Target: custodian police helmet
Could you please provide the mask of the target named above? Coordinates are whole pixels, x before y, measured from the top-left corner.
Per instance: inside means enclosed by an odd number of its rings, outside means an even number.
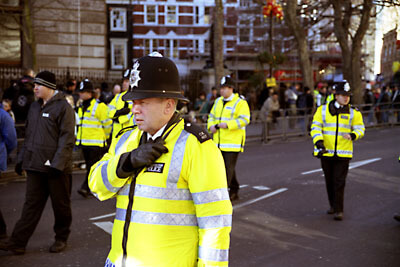
[[[127,93],[121,98],[125,101],[141,99],[154,97],[157,98],[172,98],[188,102],[189,100],[181,94],[178,70],[174,62],[169,59],[164,57],[159,52],[154,52],[146,56],[140,58],[135,62],[133,67],[130,72],[130,87]]]
[[[80,83],[78,90],[78,92],[85,92],[83,91],[89,92],[93,92],[94,90],[93,85],[90,81],[90,80],[86,78],[82,81]]]
[[[229,87],[234,88],[235,84],[233,79],[229,76],[231,75],[226,75],[221,78],[220,84],[220,88],[225,87]]]
[[[352,94],[351,92],[349,83],[347,81],[343,81],[343,82],[337,84],[336,87],[335,95],[344,95],[351,96]]]

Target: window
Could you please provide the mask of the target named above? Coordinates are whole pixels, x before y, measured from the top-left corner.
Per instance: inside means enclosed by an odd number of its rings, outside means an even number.
[[[145,39],[144,42],[144,55],[147,55],[155,51],[158,51],[159,47],[159,40],[157,39]]]
[[[239,42],[242,43],[247,43],[251,41],[250,35],[251,31],[251,24],[249,19],[243,19],[239,21]]]
[[[193,52],[195,53],[199,52],[199,40],[195,39],[193,43]]]
[[[151,53],[150,50],[150,41],[149,39],[145,39],[144,42],[144,55],[147,55]]]
[[[127,27],[125,26],[127,25],[126,20],[126,9],[124,8],[111,8],[110,13],[110,30],[113,31],[126,31]]]
[[[194,19],[193,17],[194,24],[199,24],[200,22],[200,10],[199,6],[195,6],[194,9]]]
[[[177,22],[177,17],[176,6],[167,6],[167,24],[176,24]]]
[[[20,28],[19,24],[15,21],[15,14],[10,13],[0,14],[0,63],[5,62],[3,63],[10,64],[19,64],[21,60],[21,35]]]
[[[110,39],[111,55],[111,69],[116,69],[120,70],[121,69],[125,69],[127,66],[127,39]]]
[[[157,23],[157,15],[156,11],[157,7],[154,5],[147,5],[146,8],[146,22],[149,23]]]
[[[179,44],[178,40],[173,40],[173,53],[172,57],[175,58],[179,58],[179,49],[178,51]]]
[[[212,12],[212,8],[210,7],[205,7],[204,12],[204,24],[211,24]]]
[[[173,40],[165,40],[165,56],[167,57],[171,57],[171,47],[170,42]]]

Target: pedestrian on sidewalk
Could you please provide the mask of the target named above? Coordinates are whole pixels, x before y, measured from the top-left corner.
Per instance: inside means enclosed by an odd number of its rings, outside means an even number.
[[[107,108],[106,104],[100,102],[94,98],[94,88],[91,82],[87,78],[81,82],[78,90],[80,99],[82,100],[81,104],[77,109],[78,119],[76,140],[75,145],[81,148],[85,160],[86,170],[87,170],[85,178],[78,192],[81,195],[86,198],[91,196],[90,190],[88,184],[88,178],[91,166],[95,163],[105,154],[107,146],[107,141],[111,132],[112,120],[107,117]]]
[[[176,111],[177,101],[189,101],[180,93],[179,74],[175,63],[156,52],[138,59],[131,70],[136,74],[131,80],[131,88],[123,97],[123,101],[132,101],[134,105],[132,111],[136,119],[137,125],[123,129],[120,136],[114,139],[108,152],[91,170],[89,181],[91,190],[101,201],[116,197],[116,212],[113,229],[111,250],[104,266],[156,266],[160,267],[185,266],[228,266],[229,238],[231,227],[232,209],[227,190],[226,178],[221,153],[205,131],[195,124],[185,122]]]
[[[17,138],[14,121],[7,111],[5,111],[0,105],[0,178],[1,176],[1,172],[7,171],[7,163],[9,154],[17,147]],[[0,239],[7,237],[6,230],[6,224],[2,215],[1,210],[0,211]]]
[[[55,232],[55,242],[51,245],[49,250],[56,253],[64,250],[69,235],[72,218],[70,202],[72,161],[72,152],[74,144],[74,134],[75,118],[73,109],[67,102],[63,93],[56,90],[56,79],[54,73],[47,71],[42,71],[35,76],[34,83],[34,91],[38,100],[32,103],[27,117],[25,141],[18,157],[18,161],[15,168],[17,173],[21,175],[23,169],[27,171],[26,197],[21,216],[16,224],[9,240],[0,243],[0,250],[6,250],[19,255],[25,253],[25,248],[39,221],[49,196],[51,198],[55,221],[53,228]]]
[[[222,77],[220,84],[220,89],[221,97],[216,99],[208,118],[207,128],[213,135],[213,139],[222,153],[224,159],[230,198],[232,201],[238,199],[239,185],[236,175],[235,169],[239,153],[244,151],[245,137],[246,133],[245,128],[250,122],[250,112],[248,104],[245,100],[240,97],[238,93],[234,93],[234,81],[229,75]]]
[[[353,154],[353,141],[360,139],[364,136],[365,129],[361,112],[357,110],[349,105],[351,92],[350,87],[345,85],[345,83],[341,83],[336,87],[335,100],[319,107],[314,115],[311,130],[314,146],[314,156],[321,158],[321,165],[324,173],[330,208],[327,212],[329,214],[335,214],[334,220],[343,220],[344,200],[344,192],[349,163]]]

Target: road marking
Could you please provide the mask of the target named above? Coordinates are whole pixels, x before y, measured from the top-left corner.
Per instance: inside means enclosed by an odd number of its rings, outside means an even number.
[[[240,185],[239,188],[244,188],[248,186],[247,184],[243,184],[245,185]]]
[[[107,233],[111,235],[112,233],[113,223],[111,222],[94,222],[96,223],[92,223],[97,226],[103,230]]]
[[[373,162],[375,162],[381,160],[381,158],[372,158],[374,159],[370,159],[356,162],[350,163],[349,168],[350,169],[356,168],[361,166],[369,164]],[[303,172],[300,174],[305,175],[322,171],[322,168],[318,168],[320,169],[311,170],[311,171]]]
[[[236,205],[233,206],[233,209],[237,209],[242,207],[247,206],[254,203],[272,196],[276,195],[285,191],[289,189],[286,188],[281,188],[266,194],[255,199],[244,202],[240,204]]]
[[[111,213],[109,214],[108,214],[96,217],[91,218],[88,220],[97,220],[110,217],[115,216],[116,213]]]
[[[265,186],[253,186],[254,189],[261,191],[265,191],[270,190],[270,188]]]

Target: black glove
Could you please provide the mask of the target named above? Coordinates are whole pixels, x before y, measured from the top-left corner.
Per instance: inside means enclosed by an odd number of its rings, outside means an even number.
[[[141,145],[136,149],[130,152],[129,151],[129,156],[125,162],[122,167],[124,172],[131,172],[137,169],[149,166],[157,160],[163,153],[167,153],[168,149],[164,145],[165,143],[163,139],[159,137],[155,141],[146,143]]]
[[[50,167],[48,172],[50,177],[53,178],[57,178],[61,176],[62,176],[63,172],[62,171],[55,168]]]
[[[315,145],[318,151],[318,154],[316,156],[317,158],[321,158],[323,155],[323,154],[327,153],[327,151],[322,140],[318,140],[320,141],[317,141]]]
[[[22,162],[18,162],[15,166],[15,171],[18,175],[22,176],[23,169],[22,168]]]
[[[131,110],[130,109],[129,107],[124,107],[124,108],[117,110],[113,118],[114,121],[116,119],[120,116],[129,114]]]

